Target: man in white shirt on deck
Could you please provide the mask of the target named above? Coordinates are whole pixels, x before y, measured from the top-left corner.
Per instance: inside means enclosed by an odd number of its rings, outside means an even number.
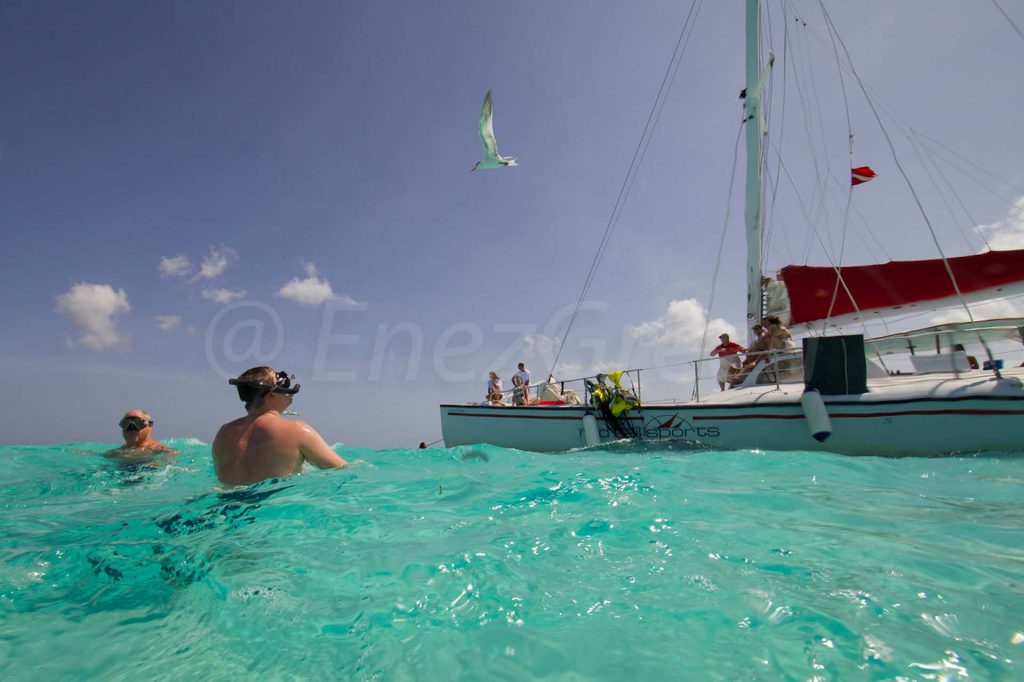
[[[530,379],[530,372],[525,367],[525,363],[521,362],[518,365],[518,370],[513,376],[513,384],[521,388],[521,404],[526,405],[530,403],[529,391]]]

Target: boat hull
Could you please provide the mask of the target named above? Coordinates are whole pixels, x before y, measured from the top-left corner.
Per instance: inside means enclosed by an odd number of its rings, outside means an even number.
[[[880,382],[861,395],[827,396],[823,399],[831,424],[831,435],[822,442],[815,439],[801,404],[802,386],[756,388],[730,391],[707,401],[645,406],[623,417],[637,441],[683,442],[699,448],[828,451],[842,454],[894,456],[913,455],[937,456],[946,454],[1024,450],[1024,388],[1016,377],[998,380],[979,372],[929,382]],[[537,451],[565,451],[586,446],[583,416],[595,413],[601,443],[619,440],[603,417],[584,406],[514,407],[483,405],[441,405],[442,435],[447,446],[487,443],[512,448]]]

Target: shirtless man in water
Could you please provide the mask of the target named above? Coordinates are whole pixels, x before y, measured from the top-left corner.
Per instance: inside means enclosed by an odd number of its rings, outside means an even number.
[[[164,454],[169,455],[178,455],[178,451],[164,445],[152,436],[152,429],[154,421],[147,411],[135,409],[126,412],[118,423],[124,441],[123,445],[106,453],[105,457],[112,459],[119,459],[126,463],[157,464],[160,459],[156,455]]]
[[[227,485],[245,485],[271,478],[287,477],[300,472],[305,461],[321,469],[344,467],[347,461],[337,455],[314,429],[303,421],[283,419],[282,413],[291,403],[300,386],[291,384],[292,376],[265,366],[250,369],[229,382],[237,387],[239,398],[245,402],[247,415],[222,426],[213,441],[212,452],[216,475],[221,482]]]

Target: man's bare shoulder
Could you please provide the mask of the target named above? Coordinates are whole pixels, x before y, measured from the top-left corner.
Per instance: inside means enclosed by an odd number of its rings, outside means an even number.
[[[244,416],[226,423],[220,427],[219,433],[227,430],[231,430],[236,429],[245,424],[251,421],[250,417]]]
[[[301,420],[287,420],[291,434],[305,441],[314,440],[319,441],[323,441],[321,434],[311,425]]]

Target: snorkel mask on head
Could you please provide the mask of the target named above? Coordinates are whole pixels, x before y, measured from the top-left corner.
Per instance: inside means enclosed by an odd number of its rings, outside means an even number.
[[[261,381],[253,380],[229,379],[229,384],[236,386],[240,399],[248,404],[255,398],[270,393],[280,393],[290,395],[296,395],[300,389],[300,384],[296,383],[292,385],[293,376],[284,371],[277,371],[275,375],[275,383],[270,385]]]
[[[284,371],[278,371],[276,374],[275,386],[271,390],[272,392],[281,393],[289,395],[294,395],[298,393],[300,389],[300,384],[296,383],[292,387],[292,381],[295,377]]]
[[[128,416],[121,419],[118,424],[119,428],[124,431],[129,431],[133,430],[140,431],[154,424],[153,420],[147,420],[142,417],[134,416]]]

